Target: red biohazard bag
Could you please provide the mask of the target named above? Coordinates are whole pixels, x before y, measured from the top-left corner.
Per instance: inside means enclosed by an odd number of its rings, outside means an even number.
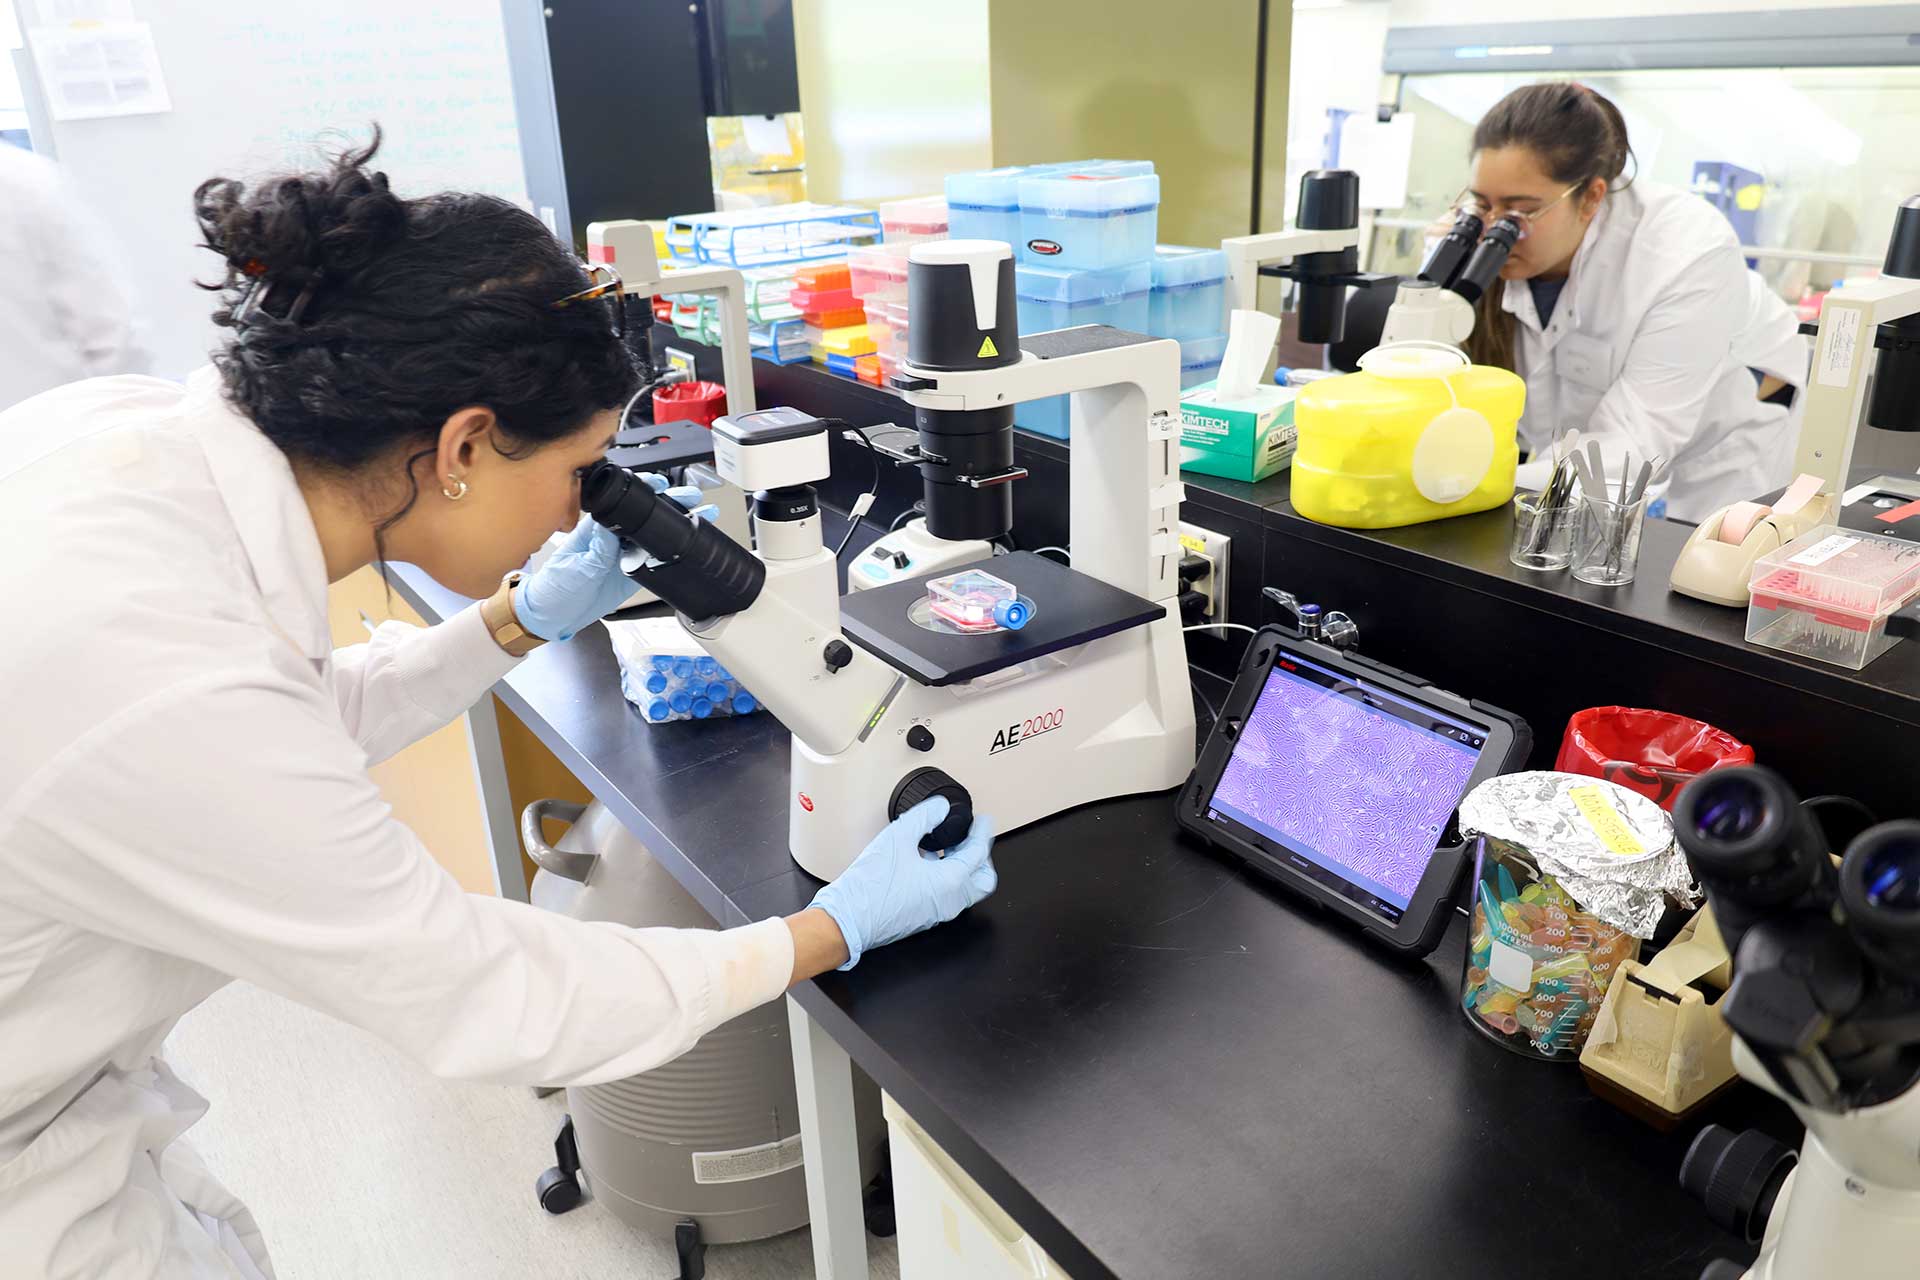
[[[1724,731],[1694,719],[1654,710],[1610,706],[1585,709],[1574,714],[1569,720],[1555,766],[1557,771],[1596,776],[1644,795],[1670,810],[1681,788],[1693,777],[1717,768],[1754,763],[1754,750]]]

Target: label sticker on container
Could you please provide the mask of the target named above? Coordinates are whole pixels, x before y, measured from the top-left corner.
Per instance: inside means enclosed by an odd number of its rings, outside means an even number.
[[[1851,306],[1836,306],[1823,317],[1826,334],[1818,355],[1818,380],[1821,385],[1846,388],[1851,378],[1861,322],[1861,310]]]
[[[738,1182],[773,1176],[798,1167],[803,1163],[801,1135],[796,1134],[778,1142],[720,1152],[693,1152],[691,1158],[695,1183],[705,1185]]]
[[[1527,952],[1493,937],[1491,941],[1491,951],[1487,971],[1492,981],[1517,992],[1526,993],[1531,990],[1533,981],[1533,959]]]
[[[1620,813],[1614,807],[1602,789],[1597,786],[1571,787],[1566,793],[1574,802],[1592,830],[1613,853],[1625,856],[1644,855],[1646,851]]]
[[[977,354],[977,358],[984,358],[997,357],[999,353],[990,335],[984,337],[980,348]]]
[[[1836,534],[1827,537],[1801,553],[1789,558],[1789,563],[1810,567],[1816,567],[1837,556],[1860,541],[1858,537]]]

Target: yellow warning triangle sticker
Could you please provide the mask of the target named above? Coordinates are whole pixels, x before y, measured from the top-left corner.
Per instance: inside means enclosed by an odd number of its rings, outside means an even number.
[[[998,351],[989,334],[983,338],[981,346],[977,354],[977,358],[997,357]]]

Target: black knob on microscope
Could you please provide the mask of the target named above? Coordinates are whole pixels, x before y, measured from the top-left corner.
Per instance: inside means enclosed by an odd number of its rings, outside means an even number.
[[[908,729],[905,736],[906,745],[912,750],[925,753],[932,750],[935,744],[935,738],[932,732],[924,725],[915,724]]]
[[[1680,1179],[1683,1188],[1704,1202],[1710,1220],[1754,1244],[1761,1240],[1781,1187],[1797,1160],[1794,1152],[1755,1129],[1736,1134],[1721,1125],[1709,1125],[1696,1137],[1682,1163]]]
[[[920,842],[920,848],[930,852],[940,852],[952,848],[964,839],[972,826],[973,814],[970,792],[948,774],[938,768],[924,767],[907,774],[897,786],[889,802],[887,818],[891,821],[923,801],[937,795],[946,797],[951,805],[947,818]]]
[[[852,659],[852,649],[845,640],[835,639],[825,645],[822,652],[822,658],[830,672],[836,672],[849,664]]]

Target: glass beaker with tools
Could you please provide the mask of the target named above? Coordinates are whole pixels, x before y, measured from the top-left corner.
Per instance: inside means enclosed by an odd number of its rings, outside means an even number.
[[[1578,430],[1571,429],[1555,441],[1550,455],[1554,466],[1548,484],[1538,493],[1521,492],[1513,499],[1514,527],[1509,559],[1517,567],[1537,571],[1563,570],[1571,563],[1573,534],[1577,516],[1575,474],[1572,456],[1578,440]]]
[[[1636,475],[1631,453],[1625,457],[1616,491],[1609,490],[1599,443],[1588,439],[1584,456],[1577,451],[1571,454],[1579,475],[1581,496],[1573,547],[1572,574],[1579,581],[1601,586],[1618,586],[1633,582],[1647,505],[1646,491],[1660,459],[1641,462]]]

